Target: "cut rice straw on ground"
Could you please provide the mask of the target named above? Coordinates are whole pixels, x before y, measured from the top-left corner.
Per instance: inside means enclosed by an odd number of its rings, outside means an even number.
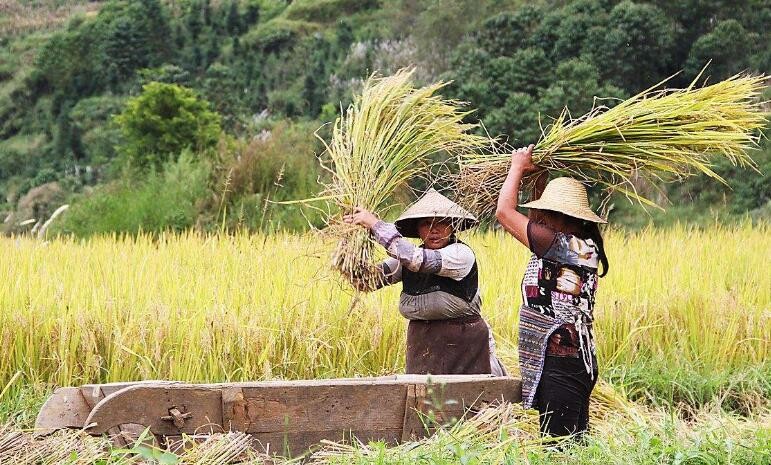
[[[632,180],[642,178],[653,184],[675,181],[697,173],[703,173],[720,182],[726,183],[713,169],[715,158],[724,157],[735,165],[756,168],[747,150],[756,147],[767,117],[762,109],[761,94],[765,86],[766,77],[737,75],[706,87],[696,87],[698,76],[687,89],[661,89],[665,81],[610,108],[598,106],[581,118],[571,119],[567,109],[544,131],[533,152],[533,161],[551,172],[575,177],[604,188],[607,194],[617,191],[644,205],[655,206],[652,200],[637,192]],[[463,205],[480,216],[489,218],[494,211],[498,194],[507,174],[510,163],[510,153],[466,153],[459,157],[460,171],[456,187]]]
[[[340,215],[350,213],[354,207],[362,207],[382,216],[386,213],[392,194],[410,179],[425,173],[429,155],[441,152],[453,157],[464,156],[489,144],[489,139],[469,132],[477,126],[462,122],[467,113],[459,102],[445,99],[435,93],[447,84],[439,82],[417,89],[412,82],[414,70],[403,69],[391,76],[384,77],[372,76],[365,82],[362,92],[339,118],[335,121],[330,142],[324,141],[332,179],[322,196],[335,202],[341,212],[328,220],[328,233],[340,241],[333,257],[333,266],[350,282],[360,289],[371,289],[378,275],[373,258],[373,244],[368,232],[342,223]]]
[[[464,463],[459,459],[469,447],[474,447],[474,463],[506,463],[506,457],[514,450],[524,453],[538,451],[560,441],[554,438],[544,438],[539,434],[538,411],[523,409],[520,404],[502,403],[479,409],[476,413],[463,420],[446,425],[433,425],[427,419],[425,424],[437,428],[435,434],[424,438],[416,439],[387,448],[381,443],[337,443],[326,441],[323,448],[312,455],[310,462],[317,465],[339,463]],[[591,409],[592,425],[613,418],[622,418],[629,424],[644,425],[649,413],[646,409],[631,402],[607,383],[600,383],[592,394]]]

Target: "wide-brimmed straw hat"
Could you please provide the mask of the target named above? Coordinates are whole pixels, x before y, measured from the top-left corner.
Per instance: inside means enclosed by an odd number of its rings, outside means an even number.
[[[423,196],[413,204],[395,221],[395,225],[401,234],[406,237],[419,238],[417,227],[420,220],[427,218],[447,219],[451,221],[455,231],[461,231],[472,227],[478,224],[478,220],[470,213],[457,204],[438,192],[432,188]]]
[[[578,180],[568,177],[560,177],[552,180],[548,183],[539,199],[520,205],[521,207],[555,211],[576,218],[596,223],[607,223],[607,221],[593,212],[590,207],[587,192],[585,186]]]

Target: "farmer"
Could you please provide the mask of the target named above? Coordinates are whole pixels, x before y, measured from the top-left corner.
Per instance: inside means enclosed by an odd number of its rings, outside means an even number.
[[[390,257],[378,266],[382,273],[377,288],[401,282],[403,286],[399,304],[400,313],[409,320],[407,336],[406,374],[484,374],[505,375],[505,371],[495,355],[491,330],[481,316],[481,301],[478,284],[478,270],[475,256],[470,247],[456,238],[455,233],[477,225],[475,217],[432,188],[400,216],[394,224],[385,222],[367,210],[356,208],[353,214],[344,217],[345,222],[362,226],[370,230],[377,242],[383,246]],[[404,237],[420,238],[423,244],[417,247]]]
[[[518,193],[523,176],[535,173],[541,169],[532,163],[533,145],[513,152],[511,166],[498,198],[496,216],[503,228],[533,252],[522,280],[523,304],[520,309],[519,338],[519,357],[523,386],[523,403],[526,408],[536,407],[540,415],[540,427],[543,434],[552,436],[583,435],[588,426],[589,398],[598,376],[593,333],[593,311],[598,278],[608,273],[608,262],[598,224],[607,222],[590,209],[585,187],[575,179],[564,177],[554,179],[544,187],[546,171],[537,176],[532,198],[537,199],[520,206],[529,208],[529,217],[517,212]]]

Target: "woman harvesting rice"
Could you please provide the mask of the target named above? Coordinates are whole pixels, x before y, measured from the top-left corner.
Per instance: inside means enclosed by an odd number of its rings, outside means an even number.
[[[598,225],[607,222],[590,210],[585,187],[578,180],[562,177],[553,180],[543,189],[546,171],[538,177],[532,201],[521,206],[529,208],[529,217],[517,212],[518,191],[523,176],[538,171],[531,159],[533,144],[526,149],[520,149],[512,155],[510,168],[498,198],[496,216],[501,226],[533,252],[522,282],[523,304],[520,309],[519,351],[523,385],[523,403],[526,408],[535,407],[539,410],[542,433],[554,436],[582,435],[588,428],[589,397],[598,377],[592,328],[594,304],[598,278],[608,272],[608,263]],[[602,274],[597,273],[602,263]]]
[[[504,371],[494,354],[494,345],[489,326],[481,317],[481,299],[479,294],[477,262],[471,248],[456,238],[455,233],[476,225],[477,221],[470,213],[436,191],[432,189],[400,216],[394,224],[384,222],[371,212],[358,208],[343,219],[348,223],[360,225],[370,230],[377,242],[385,248],[390,258],[379,265],[380,277],[376,284],[378,288],[401,281],[403,286],[398,309],[409,321],[407,339],[406,374],[488,374],[503,375]],[[420,238],[423,243],[418,248],[404,237]]]

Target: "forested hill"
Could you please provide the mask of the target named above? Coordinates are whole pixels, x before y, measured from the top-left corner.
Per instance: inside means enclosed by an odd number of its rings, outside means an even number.
[[[589,110],[596,96],[625,98],[678,72],[669,85],[685,86],[711,61],[704,75],[712,82],[742,71],[771,73],[771,3],[767,0],[546,1],[488,0],[142,0],[95,2],[41,0],[34,2],[15,0],[4,3],[0,25],[0,206],[6,232],[30,230],[65,202],[72,206],[55,224],[58,231],[85,235],[97,232],[202,228],[299,229],[316,220],[315,213],[266,201],[312,196],[317,190],[319,144],[312,133],[325,122],[331,121],[367,75],[375,70],[385,73],[416,64],[420,81],[452,80],[448,95],[469,102],[490,133],[506,135],[514,145],[534,142],[540,133],[539,122],[567,106],[575,116]],[[670,213],[653,219],[703,221],[716,215],[729,219],[748,213],[757,218],[771,218],[771,148],[766,140],[755,156],[762,174],[721,164],[717,171],[731,181],[732,191],[698,178],[668,191]],[[651,219],[618,200],[610,218],[633,227]]]

